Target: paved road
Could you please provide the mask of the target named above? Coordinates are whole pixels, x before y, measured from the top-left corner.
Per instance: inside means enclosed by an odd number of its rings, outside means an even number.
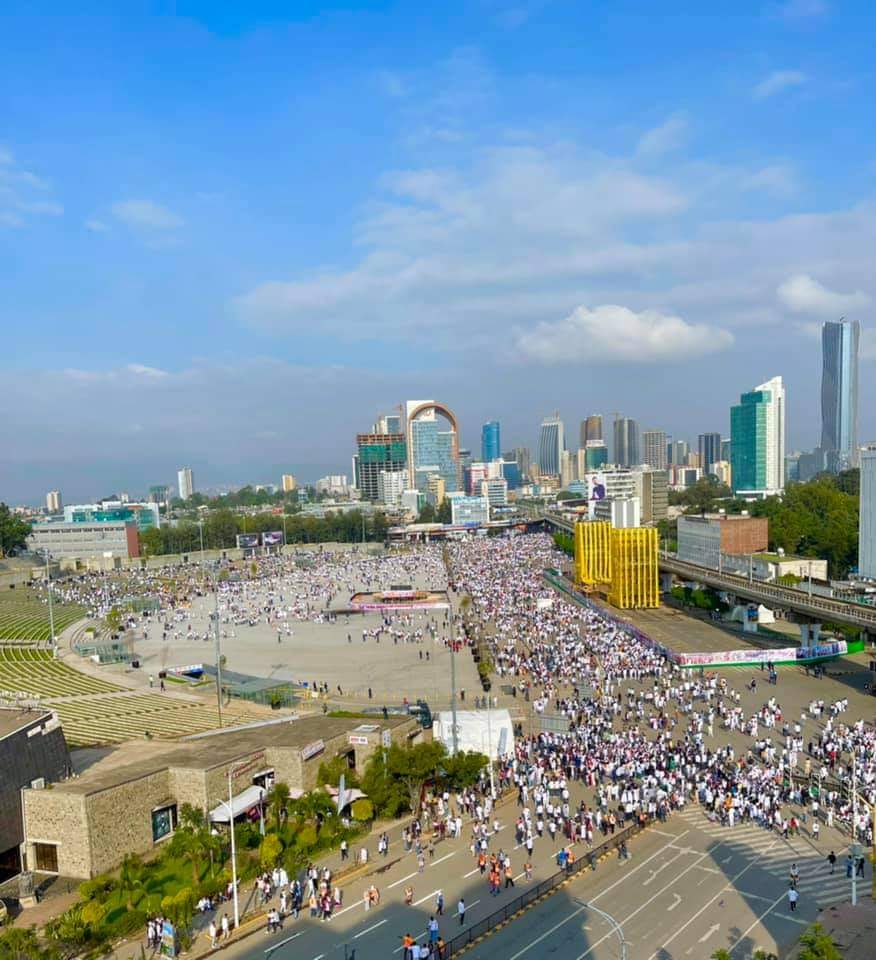
[[[825,859],[831,842],[842,860],[841,838],[824,830],[818,847],[805,834],[786,841],[774,833],[749,824],[728,828],[708,823],[698,807],[689,808],[630,842],[630,861],[610,860],[580,875],[553,896],[469,951],[471,959],[534,960],[549,953],[574,960],[612,960],[620,956],[617,937],[588,902],[620,920],[629,946],[629,960],[700,960],[725,945],[736,960],[749,957],[756,947],[774,949],[793,940],[823,906],[847,898],[850,884],[840,863],[832,877]],[[448,940],[461,930],[454,912],[460,893],[467,901],[466,928],[516,897],[526,886],[522,874],[524,850],[515,850],[511,827],[505,826],[493,840],[493,848],[510,849],[518,885],[494,899],[475,868],[466,840],[442,843],[423,874],[418,874],[414,857],[410,854],[373,879],[381,890],[381,905],[367,912],[358,900],[371,878],[348,886],[344,908],[327,924],[303,916],[276,935],[258,934],[228,951],[233,957],[251,960],[290,960],[339,960],[355,950],[357,960],[401,957],[400,938],[406,931],[423,940],[438,889],[444,890],[447,905],[440,932]],[[533,883],[554,873],[556,847],[546,838],[535,844]],[[796,914],[789,912],[787,898],[789,867],[796,862],[800,875],[800,901]],[[414,908],[403,905],[405,885],[414,885]],[[514,806],[502,809],[503,823],[512,819]],[[870,867],[862,891],[870,889]]]
[[[630,960],[703,960],[720,946],[729,949],[734,960],[749,958],[758,947],[773,951],[793,941],[823,906],[848,898],[850,884],[840,863],[831,876],[824,842],[817,846],[805,835],[785,841],[775,833],[750,824],[730,828],[709,824],[699,808],[688,808],[675,815],[670,823],[651,830],[634,843],[631,860],[582,876],[468,953],[470,960],[497,958],[504,960],[534,960],[549,953],[571,960],[616,960],[620,955],[619,938],[610,924],[588,903],[613,917],[622,926]],[[788,878],[792,862],[798,864],[800,899],[795,914],[788,908]],[[866,881],[858,886],[866,893],[870,888],[869,866]]]

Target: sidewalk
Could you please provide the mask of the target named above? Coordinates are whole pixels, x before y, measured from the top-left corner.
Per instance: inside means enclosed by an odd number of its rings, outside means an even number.
[[[409,853],[403,847],[402,833],[413,818],[408,817],[400,821],[376,823],[368,835],[351,844],[349,860],[342,862],[339,849],[313,861],[317,867],[331,869],[334,882],[338,883],[345,895],[345,902],[349,902],[346,894],[351,885],[374,875],[382,873]],[[269,907],[279,906],[279,897],[275,894],[267,904],[256,904],[256,885],[249,881],[245,887],[242,883],[239,892],[240,927],[216,949],[221,950],[235,945],[252,934],[263,931],[265,913]],[[193,946],[186,955],[191,958],[198,958],[217,952],[211,949],[206,932],[211,918],[210,914],[195,916]],[[149,952],[145,944],[145,930],[137,939],[121,941],[107,957],[113,960],[141,960],[141,946]],[[377,843],[379,836],[385,832],[389,838],[389,849],[386,856],[377,856]],[[499,810],[516,800],[516,793],[511,790],[497,800],[494,809]],[[220,904],[214,912],[217,922],[224,912],[232,919],[233,907],[231,900]],[[367,864],[359,864],[357,858],[363,846],[368,852]],[[435,840],[436,850],[450,840]],[[424,832],[424,839],[432,835]],[[465,826],[471,822],[465,817]]]

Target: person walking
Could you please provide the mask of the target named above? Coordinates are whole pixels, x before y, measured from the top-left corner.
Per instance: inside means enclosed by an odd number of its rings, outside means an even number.
[[[460,927],[464,925],[466,907],[464,899],[460,898],[457,905],[457,911],[459,923]]]
[[[830,873],[834,875],[837,858],[835,853],[832,849],[827,857],[827,859],[830,865]]]
[[[797,890],[793,887],[788,890],[788,897],[789,907],[791,912],[796,912],[797,903],[799,898],[799,894]]]
[[[443,893],[442,889],[437,892],[436,905],[436,914],[439,916],[443,916],[444,912],[444,908],[445,902]]]

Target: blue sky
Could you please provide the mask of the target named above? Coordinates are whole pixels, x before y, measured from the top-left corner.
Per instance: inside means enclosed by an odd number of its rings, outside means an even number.
[[[59,485],[71,499],[168,480],[177,466],[191,462],[201,484],[274,479],[281,468],[308,478],[348,468],[354,433],[406,397],[437,397],[458,411],[466,445],[475,445],[484,419],[501,419],[504,445],[533,445],[541,416],[559,408],[571,434],[584,414],[619,411],[682,438],[729,427],[729,408],[740,392],[780,372],[787,379],[789,447],[812,447],[819,436],[819,324],[842,313],[869,323],[876,297],[876,148],[873,4],[843,0],[755,2],[522,2],[316,4],[126,3],[39,4],[6,1],[0,14],[0,362],[7,413],[0,426],[0,500],[34,500]],[[876,339],[867,331],[862,362],[861,439],[876,437],[873,378]]]

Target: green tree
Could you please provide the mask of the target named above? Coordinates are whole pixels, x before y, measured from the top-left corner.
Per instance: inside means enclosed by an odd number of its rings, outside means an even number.
[[[135,854],[125,854],[121,864],[118,883],[119,890],[125,896],[127,909],[132,910],[134,895],[144,887],[143,876],[144,865],[142,859]]]
[[[445,524],[450,524],[452,521],[452,505],[450,500],[446,497],[442,499],[436,513],[436,521]]]
[[[35,927],[25,928],[10,928],[0,933],[0,960],[53,960],[57,955],[57,949],[52,945],[40,942]]]
[[[359,787],[359,779],[355,770],[350,768],[346,756],[341,755],[321,763],[317,775],[317,782],[320,786],[327,785],[338,787],[341,775],[345,777],[345,786],[350,787]]]
[[[419,513],[418,520],[419,523],[432,523],[436,522],[436,512],[434,507],[431,503],[427,502],[423,506]]]
[[[279,861],[283,852],[283,844],[279,836],[275,833],[269,833],[264,838],[261,843],[259,851],[259,860],[262,867],[269,869],[274,867]]]
[[[450,788],[456,790],[471,786],[479,781],[481,773],[489,766],[489,758],[484,754],[474,751],[461,751],[453,756],[447,756],[442,763],[443,774],[441,780]]]
[[[287,808],[290,798],[290,791],[288,785],[283,782],[275,782],[270,791],[267,798],[269,813],[274,820],[275,830],[280,831],[282,820]]]
[[[30,525],[12,513],[6,503],[0,502],[0,557],[8,554],[13,551],[25,547],[27,537],[30,532]]]
[[[436,740],[404,747],[394,743],[387,752],[386,767],[388,775],[398,781],[406,789],[410,810],[416,815],[419,811],[423,786],[429,780],[437,777],[440,767],[446,756],[446,747]]]
[[[730,952],[724,948],[720,948],[712,953],[709,960],[732,960]]]
[[[395,818],[409,809],[407,793],[403,785],[397,780],[389,775],[386,768],[384,752],[381,750],[374,753],[369,759],[361,780],[361,787],[371,800],[379,815],[389,818]]]
[[[818,922],[804,933],[800,939],[800,943],[802,948],[799,954],[799,960],[842,960],[842,955],[833,942],[830,936]]]

